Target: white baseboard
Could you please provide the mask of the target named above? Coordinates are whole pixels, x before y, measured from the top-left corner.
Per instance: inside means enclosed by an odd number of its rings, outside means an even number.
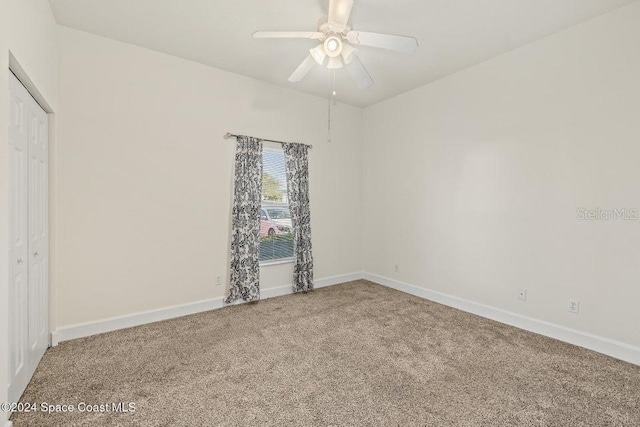
[[[363,275],[363,279],[435,302],[471,313],[509,325],[601,353],[640,366],[640,348],[621,342],[529,317],[476,302],[409,284],[374,274],[365,272]]]
[[[364,273],[360,272],[355,272],[347,274],[335,276],[314,280],[314,288],[316,289],[334,285],[362,279]],[[269,298],[287,295],[292,293],[292,284],[275,287],[265,289],[261,289],[260,295],[261,299]]]
[[[61,342],[132,327],[155,322],[222,308],[223,304],[223,296],[210,299],[142,312],[58,328],[51,333],[51,345],[56,346]],[[361,272],[347,274],[314,280],[314,288],[320,288],[363,278]],[[261,290],[261,299],[265,299],[292,294],[292,285],[290,284]]]
[[[59,343],[60,342],[59,338],[59,334],[57,330],[55,330],[50,333],[50,346],[53,347],[57,346]]]

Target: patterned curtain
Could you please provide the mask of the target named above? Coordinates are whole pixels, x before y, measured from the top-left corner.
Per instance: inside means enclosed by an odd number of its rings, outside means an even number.
[[[255,301],[260,298],[259,281],[259,242],[263,163],[262,162],[262,140],[245,136],[238,136],[235,158],[234,196],[232,212],[231,258],[230,267],[230,288],[225,302],[230,303],[238,299],[246,301]]]
[[[294,236],[294,245],[296,261],[294,268],[293,287],[294,292],[309,291],[313,289],[313,261],[312,252],[309,195],[309,185],[308,146],[294,143],[283,143],[285,158],[288,187],[288,196]]]

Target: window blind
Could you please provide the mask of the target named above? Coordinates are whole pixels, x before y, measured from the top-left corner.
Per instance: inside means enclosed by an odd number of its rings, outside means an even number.
[[[287,184],[284,153],[282,149],[264,148],[263,153],[262,203],[260,215],[260,262],[265,263],[292,259],[294,255],[293,250],[293,232],[287,194]]]

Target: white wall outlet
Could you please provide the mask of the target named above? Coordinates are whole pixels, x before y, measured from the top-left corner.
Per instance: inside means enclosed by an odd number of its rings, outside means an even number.
[[[399,268],[399,264],[395,264],[395,272],[399,272],[400,266]]]
[[[527,290],[525,289],[519,289],[518,292],[517,296],[518,300],[525,301],[526,301],[527,297]]]
[[[216,278],[215,285],[218,286],[222,285],[222,276],[216,276]]]
[[[568,302],[568,311],[572,313],[577,314],[579,313],[579,301],[575,299],[570,299]]]

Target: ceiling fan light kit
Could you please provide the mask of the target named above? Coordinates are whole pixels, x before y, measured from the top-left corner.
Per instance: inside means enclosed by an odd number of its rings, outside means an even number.
[[[325,60],[327,56],[324,49],[324,45],[321,44],[316,47],[312,49],[310,49],[310,53],[313,58],[319,65],[323,65]]]
[[[337,57],[342,52],[342,48],[343,44],[340,38],[334,35],[327,37],[323,45],[323,47],[328,57]]]
[[[315,65],[326,66],[330,71],[345,67],[359,88],[364,89],[373,86],[373,81],[358,57],[357,50],[352,45],[364,46],[384,49],[406,53],[412,53],[416,50],[418,45],[416,39],[411,37],[365,32],[353,31],[349,25],[349,21],[354,0],[330,0],[328,18],[327,22],[321,22],[316,32],[257,31],[253,34],[253,38],[304,38],[320,40],[320,44],[311,50],[308,56],[289,78],[289,82],[299,82],[308,74]]]

